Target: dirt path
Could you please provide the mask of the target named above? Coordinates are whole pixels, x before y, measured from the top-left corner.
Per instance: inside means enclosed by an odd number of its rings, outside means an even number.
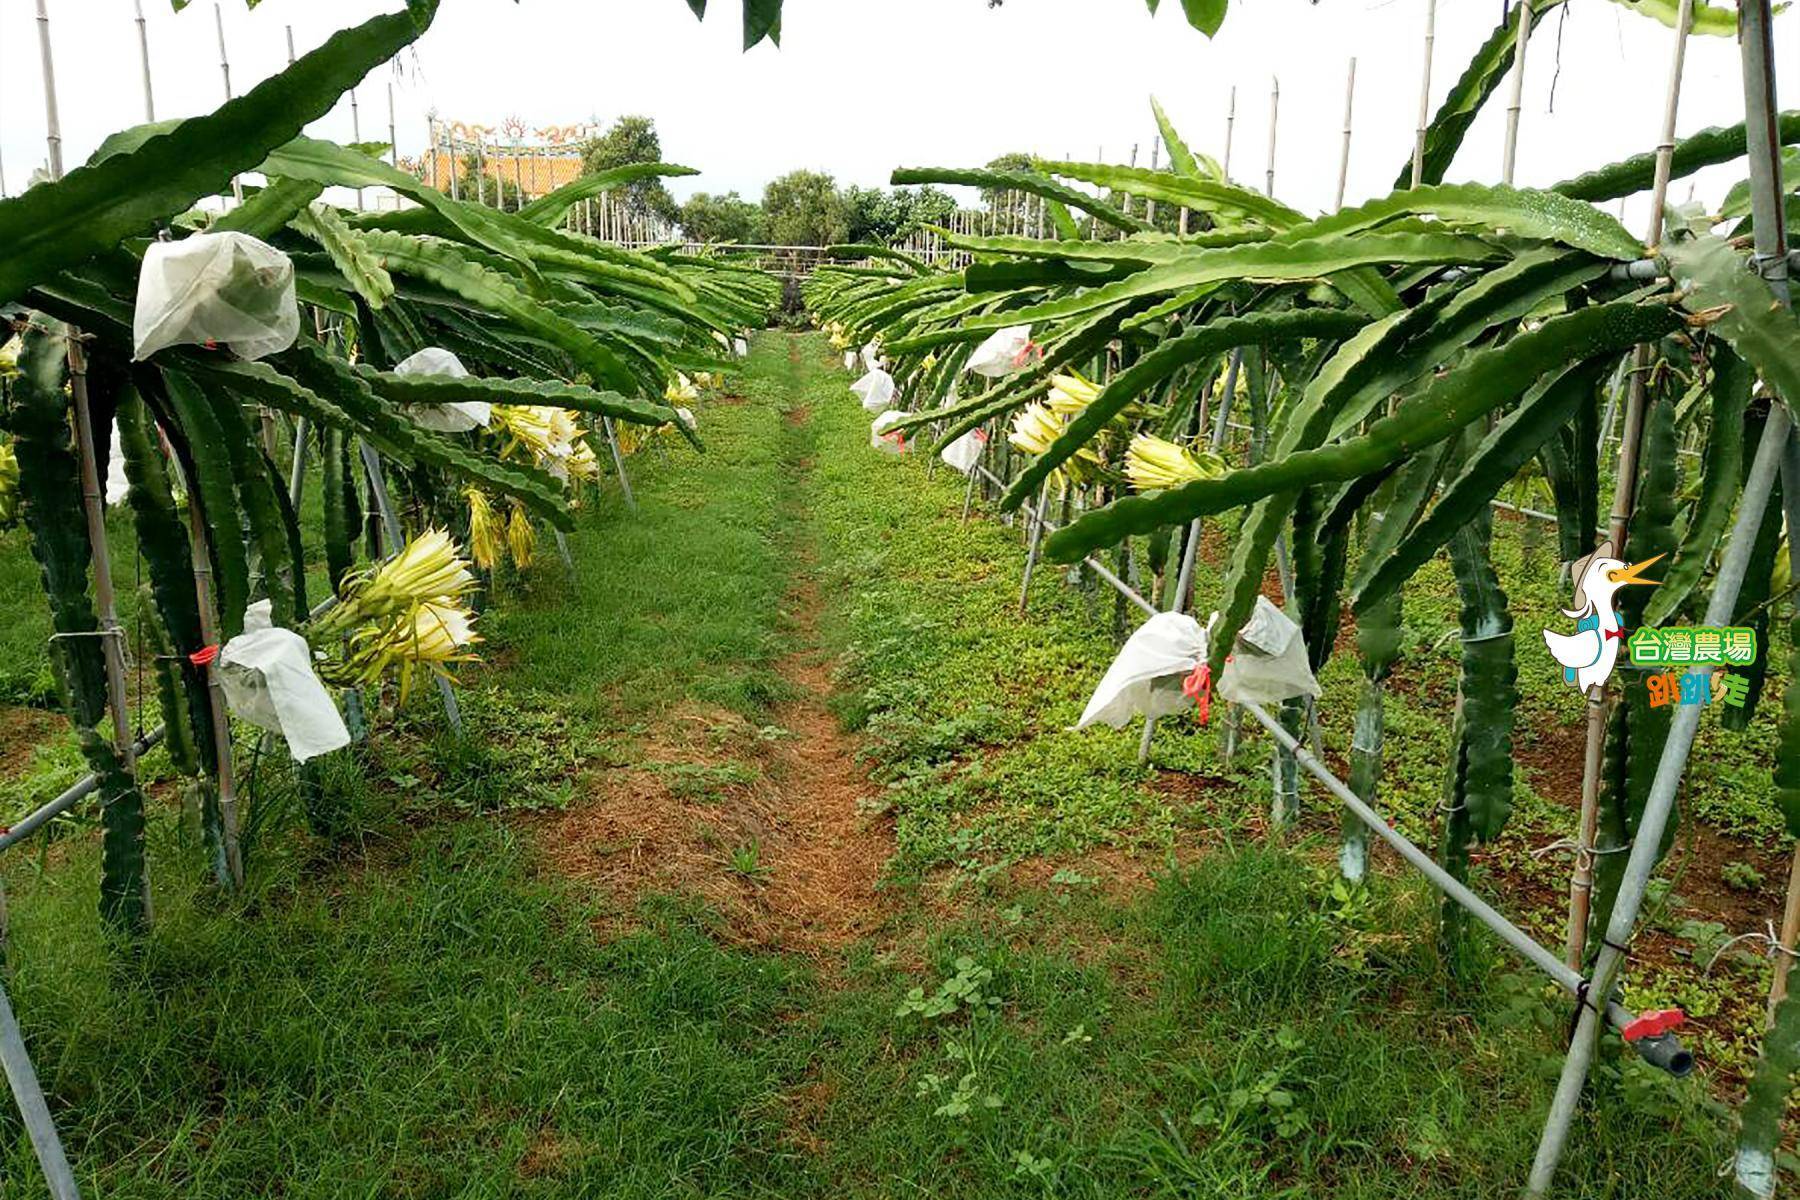
[[[675,891],[700,897],[724,919],[726,936],[744,942],[829,960],[852,942],[880,931],[893,909],[877,885],[894,843],[888,822],[865,815],[862,802],[877,792],[857,758],[857,745],[831,711],[833,661],[818,632],[823,603],[816,560],[803,532],[812,458],[797,453],[787,480],[782,511],[792,578],[781,616],[785,654],[773,665],[792,695],[775,707],[771,724],[759,726],[728,710],[691,705],[674,714],[640,745],[641,764],[594,775],[592,795],[547,822],[540,841],[547,856],[561,872],[603,885],[620,904],[619,923],[630,925],[629,906],[646,894]],[[812,413],[798,404],[781,412],[785,435],[802,446]],[[797,343],[789,342],[786,376],[797,384],[801,370]]]

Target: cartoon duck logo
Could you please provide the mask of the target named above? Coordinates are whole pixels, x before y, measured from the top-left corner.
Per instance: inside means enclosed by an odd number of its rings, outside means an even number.
[[[1544,629],[1544,638],[1551,655],[1564,669],[1564,679],[1584,694],[1606,682],[1613,670],[1625,635],[1613,603],[1618,589],[1632,584],[1653,585],[1661,581],[1643,578],[1641,573],[1664,556],[1660,555],[1629,566],[1614,556],[1611,540],[1602,542],[1592,554],[1574,563],[1570,574],[1575,581],[1573,607],[1563,610],[1565,615],[1576,620],[1576,633],[1567,635]]]

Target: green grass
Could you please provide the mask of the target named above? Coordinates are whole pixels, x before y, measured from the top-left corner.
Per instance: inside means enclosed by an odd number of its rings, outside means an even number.
[[[1549,1096],[1565,1004],[1485,956],[1452,986],[1431,949],[1432,899],[1409,878],[1381,878],[1363,898],[1334,898],[1312,833],[1293,850],[1261,847],[1244,828],[1267,801],[1254,738],[1229,771],[1218,763],[1217,733],[1173,721],[1157,757],[1215,775],[1217,786],[1177,799],[1133,765],[1135,734],[1065,732],[1110,652],[1110,601],[1045,579],[1019,621],[1017,541],[988,520],[958,527],[959,479],[869,451],[866,422],[817,338],[760,337],[744,374],[745,403],[703,407],[706,458],[673,446],[632,462],[642,507],[634,518],[598,501],[571,540],[579,587],[564,583],[554,557],[484,619],[491,663],[465,687],[468,737],[445,735],[428,697],[325,781],[351,835],[331,844],[299,834],[297,804],[270,771],[248,894],[226,901],[206,886],[192,833],[168,805],[151,822],[159,921],[141,948],[108,946],[94,920],[97,861],[91,836],[1,862],[14,916],[9,986],[87,1194],[112,1197],[373,1196],[816,1197],[1515,1196]],[[838,701],[887,793],[898,845],[890,886],[921,899],[880,936],[818,961],[736,948],[691,899],[654,895],[627,912],[541,867],[530,811],[591,802],[588,786],[681,711],[715,712],[766,731],[795,627],[784,608],[800,570],[818,573],[826,642],[844,652]],[[1725,1137],[1698,1081],[1674,1085],[1608,1051],[1562,1182],[1567,1196],[1711,1196]],[[663,783],[711,805],[758,781],[756,757],[721,729],[718,759],[660,765]],[[1156,864],[1202,829],[1210,849],[1139,889],[1112,889],[1084,851],[1119,843]],[[21,1129],[0,1111],[0,1197],[42,1194]],[[765,867],[760,845],[743,843],[717,865],[751,885]],[[1003,865],[1047,850],[1062,868],[1029,887]]]

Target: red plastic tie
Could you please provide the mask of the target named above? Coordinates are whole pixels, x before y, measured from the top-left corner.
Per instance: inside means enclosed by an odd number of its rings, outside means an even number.
[[[1685,1013],[1678,1008],[1644,1011],[1624,1026],[1621,1032],[1625,1041],[1634,1042],[1645,1038],[1662,1036],[1685,1023]]]
[[[1012,365],[1015,369],[1023,367],[1029,359],[1034,356],[1042,358],[1042,349],[1034,341],[1028,341],[1024,347],[1014,356]]]
[[[989,436],[986,430],[979,428],[973,431],[974,435],[977,441],[984,444],[988,442]]]
[[[1199,711],[1199,719],[1202,725],[1209,723],[1212,686],[1211,670],[1208,663],[1200,663],[1183,681],[1182,688],[1184,695],[1196,701]]]
[[[215,644],[206,646],[188,656],[190,663],[198,667],[208,666],[215,662],[219,654],[219,646]]]

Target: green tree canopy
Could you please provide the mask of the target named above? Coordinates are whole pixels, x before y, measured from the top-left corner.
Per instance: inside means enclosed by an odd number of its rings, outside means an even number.
[[[588,142],[583,149],[582,174],[589,175],[633,163],[663,161],[662,148],[653,118],[641,115],[626,115],[617,119],[605,134]],[[615,200],[636,215],[676,221],[681,210],[661,180],[653,178],[636,181],[614,192]]]
[[[943,224],[955,210],[955,202],[948,194],[932,186],[916,188],[863,188],[852,185],[842,191],[848,226],[847,241],[884,244],[911,234],[924,224]]]
[[[688,238],[695,241],[753,243],[763,239],[763,212],[759,205],[742,199],[736,191],[721,194],[696,193],[681,206],[679,222]]]
[[[845,241],[849,230],[847,208],[832,176],[821,172],[795,170],[767,184],[762,204],[766,235],[772,243],[784,245],[828,245]]]

